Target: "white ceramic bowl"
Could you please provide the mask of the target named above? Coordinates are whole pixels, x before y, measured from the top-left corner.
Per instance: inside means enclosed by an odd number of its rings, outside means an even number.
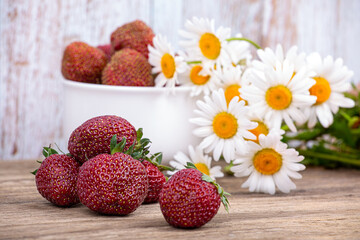
[[[151,87],[136,87],[110,86],[94,84],[81,83],[67,80],[63,80],[64,86],[64,114],[63,135],[66,147],[68,138],[73,130],[92,117],[103,115],[116,115],[124,118],[130,122],[136,129],[143,128],[144,136],[151,139],[152,143],[150,149],[150,153],[163,152],[163,160],[165,163],[172,159],[174,154],[178,151],[182,151],[186,153],[188,145],[199,145],[200,139],[194,136],[192,132],[195,126],[189,122],[189,118],[194,117],[193,112],[195,108],[195,100],[190,97],[190,88],[186,87],[179,87],[175,88],[174,94],[169,93],[168,89]]]

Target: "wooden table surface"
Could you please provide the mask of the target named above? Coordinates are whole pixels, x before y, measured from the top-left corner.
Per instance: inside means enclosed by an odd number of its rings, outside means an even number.
[[[335,170],[326,170],[322,168],[308,168],[303,173],[303,179],[296,181],[297,189],[289,194],[278,193],[274,196],[252,193],[240,188],[243,179],[228,177],[219,179],[219,183],[232,194],[229,199],[231,205],[229,214],[221,207],[217,215],[208,223],[199,229],[189,230],[177,229],[168,225],[162,215],[158,204],[143,205],[130,215],[124,217],[118,216],[106,216],[95,213],[80,204],[70,208],[59,208],[49,203],[37,192],[34,177],[29,172],[36,168],[37,163],[33,161],[0,162],[0,239],[147,239],[188,239],[192,238],[201,239],[360,239],[360,171],[347,169]]]

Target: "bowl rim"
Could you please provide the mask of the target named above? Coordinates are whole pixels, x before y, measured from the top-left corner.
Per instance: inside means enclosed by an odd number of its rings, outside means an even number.
[[[169,93],[173,91],[176,92],[187,92],[191,90],[191,86],[181,86],[173,88],[173,90],[170,89],[165,87],[149,87],[127,86],[120,86],[106,85],[89,83],[77,82],[72,80],[62,79],[63,84],[68,87],[91,90],[113,91],[135,92],[142,92],[163,93]]]

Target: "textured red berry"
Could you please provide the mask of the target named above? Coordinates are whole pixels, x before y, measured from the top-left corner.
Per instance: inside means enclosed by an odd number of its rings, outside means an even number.
[[[167,222],[174,227],[187,228],[194,228],[202,226],[211,220],[216,214],[220,206],[221,200],[216,187],[212,184],[203,180],[202,179],[202,173],[195,169],[183,169],[174,174],[164,186],[160,194],[159,202],[162,213]]]
[[[78,195],[81,202],[90,209],[99,213],[117,215],[126,215],[136,210],[143,203],[148,191],[148,178],[145,168],[139,161],[124,153],[116,153],[112,155],[106,154],[101,154],[93,158],[86,162],[81,166],[78,178],[77,187]]]
[[[147,58],[149,53],[148,49],[148,45],[153,45],[153,39],[155,35],[150,27],[146,25],[143,21],[139,20],[135,20],[135,21],[125,24],[115,30],[111,35],[111,43],[115,51],[120,50],[124,48],[129,48],[133,49],[137,51]]]
[[[107,44],[105,45],[101,45],[97,46],[97,48],[104,52],[107,58],[108,62],[109,62],[111,58],[114,53],[114,51],[111,44]]]
[[[45,158],[40,167],[37,171],[35,176],[37,189],[42,196],[49,201],[56,205],[61,206],[71,206],[80,202],[79,201],[76,191],[76,187],[77,177],[79,170],[80,164],[74,159],[66,155],[54,154],[46,158]]]
[[[104,69],[102,76],[102,83],[106,85],[136,86],[154,86],[154,80],[151,74],[151,66],[147,60],[143,55],[132,49],[127,48],[117,52],[112,56],[111,60]]]
[[[162,188],[166,182],[166,179],[164,175],[156,166],[149,162],[145,160],[141,163],[145,166],[148,176],[149,182],[149,190],[147,195],[144,201],[144,203],[150,203],[157,202],[159,198],[160,193],[162,189]]]
[[[107,57],[104,52],[97,48],[91,46],[83,42],[73,42],[67,46],[64,52],[62,60],[62,66],[61,70],[64,77],[67,79],[80,82],[93,83],[100,83],[101,79],[101,75],[102,71],[107,63]]]
[[[132,124],[125,119],[118,116],[112,115],[105,115],[92,118],[88,120],[74,130],[70,136],[68,143],[68,149],[71,155],[75,157],[75,159],[82,163],[95,156],[102,153],[110,153],[110,142],[112,137],[116,134],[119,142],[125,137],[126,141],[125,150],[129,148],[136,141],[137,135],[136,130]]]

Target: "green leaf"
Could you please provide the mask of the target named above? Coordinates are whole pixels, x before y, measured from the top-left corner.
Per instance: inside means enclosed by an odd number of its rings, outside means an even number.
[[[228,200],[226,196],[231,194],[226,192],[225,192],[221,186],[217,183],[216,183],[214,179],[213,179],[209,176],[205,174],[202,174],[202,180],[203,180],[212,184],[216,187],[219,195],[224,206],[226,211],[228,212],[229,207],[229,203]]]
[[[143,135],[143,130],[144,129],[140,128],[136,131],[137,135],[137,140],[139,143],[140,139],[142,139]]]
[[[124,150],[124,148],[126,144],[126,138],[122,138],[121,142],[115,144],[115,141],[118,141],[113,139],[116,139],[116,135],[114,135],[111,140],[110,146],[112,147],[111,150],[111,154],[113,154],[119,152],[123,152]]]
[[[110,141],[110,149],[112,152],[112,148],[113,149],[116,147],[117,143],[117,135],[115,135],[117,134],[113,135]]]
[[[211,177],[205,174],[202,175],[202,180],[207,181],[205,182],[213,183],[214,181]]]
[[[307,141],[310,140],[314,139],[323,133],[323,130],[318,128],[313,129],[308,131],[299,132],[296,137],[296,139],[301,140]]]
[[[35,170],[31,172],[30,173],[34,175],[36,175],[36,174],[38,170],[37,168],[36,170]]]
[[[221,195],[221,200],[224,207],[227,212],[229,212],[229,208],[230,204],[226,196],[224,194],[222,197]]]
[[[54,154],[58,154],[58,153],[55,149],[51,148],[51,144],[49,147],[43,147],[43,156],[46,158]]]
[[[356,142],[352,135],[351,131],[348,125],[347,121],[342,121],[338,120],[340,121],[335,121],[329,128],[329,133],[333,136],[344,141],[344,143],[351,147],[355,147],[355,144]]]
[[[155,163],[159,165],[161,164],[163,155],[162,156],[162,152],[157,152],[159,153],[156,153],[151,156],[151,160]]]
[[[191,162],[187,162],[186,166],[185,167],[185,168],[192,169],[197,169],[195,165]]]

